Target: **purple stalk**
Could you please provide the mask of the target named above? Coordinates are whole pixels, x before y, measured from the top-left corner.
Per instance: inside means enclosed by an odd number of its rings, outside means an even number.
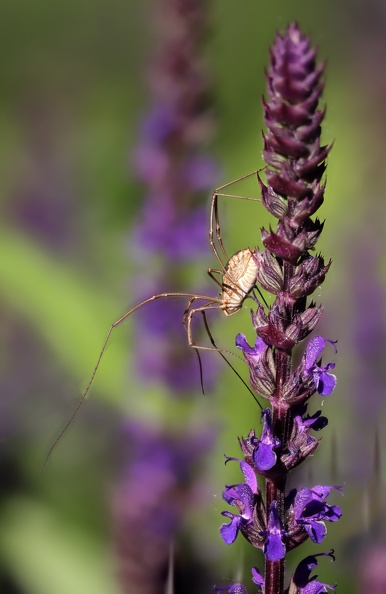
[[[231,544],[240,532],[253,547],[263,550],[265,561],[264,577],[255,567],[252,572],[254,582],[264,594],[317,594],[334,588],[309,576],[318,563],[316,556],[308,557],[299,564],[285,591],[285,555],[308,539],[317,544],[322,542],[326,534],[326,522],[336,522],[341,516],[340,507],[326,503],[331,491],[342,491],[339,487],[319,485],[285,492],[288,473],[316,451],[319,441],[310,432],[322,429],[327,423],[320,410],[310,416],[307,411],[309,398],[316,393],[323,397],[329,396],[335,388],[334,363],[322,363],[322,352],[336,353],[335,342],[316,336],[309,340],[299,364],[294,367],[293,348],[308,337],[321,317],[322,307],[307,299],[323,283],[331,262],[325,263],[321,255],[312,253],[324,226],[317,218],[311,219],[323,202],[325,185],[322,179],[330,146],[320,146],[321,124],[326,110],[317,107],[324,86],[321,77],[325,67],[315,63],[316,52],[296,24],[291,24],[282,36],[278,34],[270,53],[270,64],[267,74],[267,100],[263,100],[267,132],[264,136],[264,158],[267,164],[266,183],[259,179],[263,205],[278,221],[276,229],[262,229],[263,251],[255,250],[255,260],[258,265],[257,284],[276,297],[269,308],[258,302],[257,311],[252,311],[252,323],[258,337],[251,347],[242,333],[236,337],[236,345],[243,353],[249,367],[251,387],[269,404],[262,414],[262,434],[258,438],[253,429],[246,438],[239,440],[244,459],[239,461],[245,479],[243,483],[226,487],[222,498],[237,510],[222,512],[228,520],[221,528],[221,534],[226,544]],[[235,583],[227,592],[245,594],[245,586]],[[257,476],[264,482],[264,488],[260,489]],[[333,556],[331,552],[321,555]]]

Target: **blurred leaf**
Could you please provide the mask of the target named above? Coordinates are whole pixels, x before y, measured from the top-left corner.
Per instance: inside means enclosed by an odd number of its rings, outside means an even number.
[[[12,501],[3,512],[1,521],[2,527],[0,534],[0,552],[16,582],[20,584],[29,594],[83,594],[87,593],[100,594],[113,594],[118,592],[109,563],[108,554],[101,545],[93,541],[68,523],[62,521],[45,508],[30,500],[19,498]]]
[[[92,286],[85,276],[81,277],[63,263],[55,261],[37,244],[17,232],[0,229],[0,252],[7,256],[0,258],[0,296],[11,308],[28,321],[45,340],[63,366],[80,382],[88,379],[87,375],[91,373],[109,326],[118,316],[119,307],[107,293],[102,293],[101,288]],[[102,362],[103,373],[99,373],[95,384],[108,398],[121,396],[124,371],[127,360],[127,345],[117,331],[114,335],[108,349],[109,353]]]

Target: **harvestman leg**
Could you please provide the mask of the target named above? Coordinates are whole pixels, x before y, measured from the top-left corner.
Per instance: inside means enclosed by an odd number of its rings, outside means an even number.
[[[239,378],[258,403],[256,396],[242,377],[226,357],[224,353],[228,354],[239,359],[244,363],[246,361],[231,351],[219,349],[214,340],[212,333],[211,333],[205,312],[211,309],[222,309],[221,304],[217,301],[213,302],[213,300],[205,304],[201,307],[191,309],[193,302],[199,298],[197,297],[192,297],[187,304],[184,313],[182,321],[187,334],[189,346],[194,349],[197,355],[199,365],[201,389],[204,395],[205,393],[203,382],[203,371],[200,350],[208,350],[218,352],[223,359]],[[213,348],[195,344],[191,327],[194,314],[201,312],[203,316],[205,329]],[[222,289],[223,285],[214,277],[213,273],[223,274],[220,270],[209,269],[208,272],[209,275]]]
[[[229,259],[222,241],[220,224],[218,212],[218,197],[220,196],[252,201],[261,202],[261,199],[257,198],[231,194],[223,193],[220,191],[254,175],[257,175],[261,170],[261,168],[221,186],[214,191],[212,198],[210,220],[209,242],[214,252],[216,257],[220,264],[224,275],[225,271],[225,267],[214,241],[214,235],[216,234],[217,241],[222,253],[228,262]]]
[[[217,188],[213,194],[211,206],[209,240],[212,248],[222,268],[222,272],[212,269],[208,269],[208,274],[215,282],[220,283],[214,278],[213,273],[225,274],[226,270],[214,242],[214,228],[216,231],[216,238],[221,250],[225,257],[227,262],[230,261],[222,241],[220,223],[218,211],[218,197],[226,197],[258,202],[261,202],[261,199],[253,197],[223,193],[219,191],[248,178],[254,175],[258,175],[264,168],[254,171]],[[258,293],[266,306],[267,306],[267,302],[259,289],[257,288]],[[232,289],[234,287],[227,287]]]
[[[114,329],[124,322],[130,315],[144,305],[151,302],[162,298],[175,297],[189,297],[188,307],[190,308],[193,302],[200,299],[208,302],[207,306],[219,309],[222,302],[219,298],[182,292],[168,292],[155,295],[141,302],[127,312],[112,324],[109,329],[104,341],[94,369],[84,392],[79,402],[71,416],[49,450],[40,472],[43,472],[52,452],[63,436],[75,418],[78,412],[82,406],[87,396],[92,385],[102,358],[106,349],[111,336]],[[188,341],[191,334],[184,323],[185,329],[188,335]],[[186,318],[187,312],[185,308],[184,318]],[[199,347],[196,344],[196,349]],[[201,369],[201,360],[200,367]]]
[[[217,305],[217,303],[207,303],[200,307],[191,309],[191,306],[195,300],[193,297],[189,302],[183,317],[183,324],[187,333],[189,346],[196,350],[199,361],[201,378],[202,378],[202,369],[201,358],[198,352],[201,350],[218,352],[239,378],[261,408],[262,408],[255,395],[242,377],[235,368],[225,356],[225,353],[239,359],[245,363],[244,359],[240,357],[232,351],[224,350],[218,348],[211,333],[206,316],[206,312],[211,309],[221,309],[221,305]],[[195,344],[192,335],[192,328],[191,328],[193,316],[198,313],[202,313],[204,320],[205,328],[211,343],[213,346],[211,347]],[[202,381],[201,382],[202,392],[205,393]]]
[[[250,387],[236,369],[225,356],[222,350],[218,349],[210,330],[205,311],[201,311],[202,315],[203,315],[205,328],[211,343],[215,349],[234,372],[244,385],[250,393],[260,408],[261,410],[262,407],[256,396]]]
[[[237,357],[238,356],[229,351],[222,351],[216,347],[212,335],[211,335],[205,313],[208,309],[222,309],[222,300],[219,298],[197,295],[192,293],[176,292],[168,292],[155,295],[141,302],[127,312],[111,325],[103,344],[91,377],[83,394],[76,408],[70,418],[49,450],[41,470],[43,471],[52,452],[61,439],[68,428],[71,424],[85,400],[92,385],[103,355],[105,351],[113,330],[126,320],[130,315],[144,305],[161,298],[174,297],[190,297],[189,301],[185,310],[183,318],[183,322],[188,338],[189,345],[196,350],[199,359],[200,373],[202,373],[202,367],[199,350],[210,350],[219,352],[230,366],[230,364],[223,354],[225,352]],[[219,196],[229,197],[246,200],[262,201],[256,198],[221,193],[220,191],[236,183],[253,175],[257,174],[262,170],[257,170],[221,186],[215,190],[212,200],[210,219],[210,224],[209,241],[216,257],[220,264],[222,271],[211,269],[207,270],[210,276],[222,289],[223,285],[216,279],[213,274],[224,274],[226,271],[214,241],[214,228],[216,228],[216,237],[221,250],[225,258],[229,261],[222,240],[218,212],[217,200]],[[199,312],[203,314],[205,322],[205,326],[213,347],[207,347],[195,344],[193,340],[191,326],[193,316]],[[199,308],[191,309],[192,304],[199,299],[208,301],[205,305]]]

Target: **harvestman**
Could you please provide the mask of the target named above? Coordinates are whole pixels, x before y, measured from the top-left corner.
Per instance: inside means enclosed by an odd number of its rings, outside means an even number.
[[[42,468],[43,470],[52,452],[74,419],[85,400],[91,387],[113,330],[126,320],[130,315],[143,306],[158,299],[173,297],[188,297],[189,299],[184,311],[182,322],[187,334],[189,346],[197,351],[201,371],[200,350],[207,350],[219,352],[220,354],[243,382],[251,393],[260,407],[255,395],[236,370],[225,357],[224,352],[234,355],[234,353],[218,349],[211,334],[205,313],[209,310],[219,309],[228,317],[238,312],[246,299],[256,287],[256,282],[258,266],[253,250],[249,248],[239,250],[229,258],[222,241],[218,210],[218,197],[226,197],[261,202],[261,199],[238,195],[223,193],[222,190],[253,175],[258,175],[261,170],[257,170],[221,186],[214,191],[211,204],[209,240],[212,249],[220,265],[220,269],[208,268],[208,274],[221,289],[219,297],[213,297],[185,292],[169,292],[157,294],[145,299],[127,312],[111,325],[103,343],[102,348],[90,379],[78,405],[63,429],[49,450]],[[212,347],[195,344],[192,335],[192,319],[197,312],[203,315],[205,327],[212,345]],[[214,240],[214,233],[222,254],[226,260],[225,265]],[[196,301],[206,301],[201,307],[192,307]],[[222,275],[222,281],[218,280],[215,275]]]

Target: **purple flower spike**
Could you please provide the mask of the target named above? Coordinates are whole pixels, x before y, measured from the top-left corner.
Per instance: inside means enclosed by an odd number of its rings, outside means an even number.
[[[298,365],[294,349],[314,332],[324,309],[309,298],[324,282],[331,263],[314,251],[325,224],[315,215],[324,200],[326,160],[332,146],[321,144],[321,125],[326,111],[318,104],[324,87],[322,77],[325,66],[316,62],[317,51],[295,23],[291,23],[282,35],[278,34],[270,52],[270,62],[266,71],[267,93],[263,101],[265,125],[263,158],[267,166],[257,176],[263,206],[277,219],[277,224],[261,228],[261,242],[253,250],[256,268],[253,272],[245,264],[228,280],[229,265],[223,278],[222,289],[240,282],[240,286],[248,276],[256,289],[251,317],[256,339],[251,345],[243,332],[236,335],[236,347],[241,350],[248,367],[250,387],[260,396],[256,399],[261,409],[261,433],[253,425],[247,436],[238,438],[245,461],[227,457],[238,462],[245,478],[243,484],[227,486],[222,497],[239,512],[221,512],[230,522],[221,526],[221,535],[227,544],[234,542],[239,532],[256,549],[263,551],[265,558],[265,576],[253,567],[252,574],[255,587],[261,594],[323,594],[335,588],[309,576],[317,565],[317,556],[309,557],[300,564],[288,587],[286,575],[286,554],[310,539],[317,544],[323,541],[327,531],[325,522],[336,522],[342,515],[340,508],[325,502],[331,490],[341,488],[321,485],[287,492],[288,476],[292,470],[313,454],[321,442],[312,432],[322,430],[329,422],[320,411],[308,414],[309,400],[316,393],[323,397],[331,394],[336,386],[335,363],[322,363],[322,354],[328,342],[336,350],[335,342],[318,335],[311,339]],[[246,593],[242,584],[235,584],[226,591]],[[266,398],[268,408],[261,408],[260,398]]]
[[[323,367],[316,361],[324,349],[327,342],[333,345],[336,353],[335,342],[324,338],[320,336],[317,336],[310,341],[303,359],[304,367],[304,376],[313,376],[313,379],[317,392],[325,397],[331,394],[335,387],[337,382],[335,375],[331,374],[330,371],[335,368],[335,363],[329,363]]]
[[[271,505],[269,516],[268,528],[265,532],[266,540],[264,544],[264,549],[263,551],[268,561],[277,561],[285,557],[286,549],[282,539],[286,535],[285,531],[281,528],[279,515],[277,509],[277,502],[273,501]]]
[[[318,563],[316,557],[321,556],[329,556],[334,562],[335,558],[332,551],[330,552],[321,553],[306,557],[305,559],[300,562],[296,569],[292,579],[292,585],[296,586],[298,594],[327,594],[328,590],[329,589],[335,592],[335,587],[328,584],[317,581],[317,576],[310,578],[311,572],[317,567]]]
[[[331,506],[324,501],[328,496],[332,488],[342,492],[341,488],[336,486],[331,487],[327,486],[316,486],[311,489],[304,488],[299,490],[295,496],[294,505],[294,513],[296,522],[304,527],[310,539],[314,542],[318,544],[322,542],[327,532],[324,521],[334,522],[338,521],[342,514],[341,509],[337,506]]]
[[[277,456],[273,449],[280,447],[281,441],[272,434],[272,426],[271,413],[270,409],[267,409],[262,412],[262,416],[264,416],[264,424],[261,439],[257,438],[253,439],[252,443],[257,445],[253,452],[253,461],[255,465],[259,470],[264,471],[271,469],[276,464]]]

